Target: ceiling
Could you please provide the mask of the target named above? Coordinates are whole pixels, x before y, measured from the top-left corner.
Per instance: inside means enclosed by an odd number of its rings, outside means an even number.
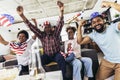
[[[23,21],[17,13],[16,10],[17,6],[22,5],[24,9],[24,13],[26,17],[30,20],[32,19],[30,18],[36,18],[38,23],[38,25],[44,23],[42,22],[46,21],[46,19],[54,24],[56,24],[56,20],[58,19],[59,11],[59,9],[56,3],[57,3],[58,0],[0,0],[0,14],[8,14],[13,16],[15,21],[14,24],[9,27],[4,26],[0,26],[0,33],[3,32],[3,33],[6,32],[16,33],[17,32],[20,30],[28,30],[29,32],[29,28],[24,26],[26,25],[23,22]],[[96,10],[99,10],[101,9],[98,9],[98,5],[100,7],[101,0],[59,0],[63,2],[65,7],[64,11],[65,15],[64,19],[65,23],[77,13],[82,11],[85,10],[84,14],[80,16],[78,17],[80,17],[84,16],[88,18],[89,15],[94,8],[97,8]],[[39,28],[41,28],[40,26]]]
[[[13,16],[15,20],[15,24],[21,22],[22,20],[18,15],[16,11],[16,7],[20,5],[22,5],[24,8],[24,13],[28,19],[35,18],[39,19],[49,17],[55,16],[59,15],[59,10],[57,5],[56,4],[57,0],[0,0],[0,14],[9,14]],[[77,12],[81,11],[85,9],[86,10],[92,9],[95,5],[95,2],[96,4],[97,0],[59,0],[62,1],[64,3],[65,9],[65,14]]]

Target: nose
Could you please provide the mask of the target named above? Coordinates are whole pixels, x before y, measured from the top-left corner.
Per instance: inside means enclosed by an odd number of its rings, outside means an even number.
[[[95,25],[96,26],[100,23],[98,22],[96,22]]]

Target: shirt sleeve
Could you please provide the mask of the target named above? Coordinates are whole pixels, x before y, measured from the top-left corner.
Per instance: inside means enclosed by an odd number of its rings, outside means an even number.
[[[90,37],[91,40],[94,41],[93,38],[93,32],[92,32],[86,36]]]
[[[41,29],[39,29],[30,22],[28,20],[24,21],[24,22],[35,35],[39,37],[42,37],[42,32],[39,30]]]
[[[64,16],[60,17],[57,23],[57,26],[55,27],[55,31],[54,35],[59,36],[61,32],[62,28],[64,24],[64,19],[63,21],[64,17],[62,17]]]

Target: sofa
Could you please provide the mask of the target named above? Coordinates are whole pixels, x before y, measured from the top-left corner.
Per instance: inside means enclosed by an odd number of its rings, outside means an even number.
[[[95,49],[82,49],[81,56],[84,57],[90,57],[91,58],[93,62],[93,67],[92,65],[93,71],[94,78],[93,76],[93,78],[89,78],[89,80],[95,80],[95,76],[99,66],[98,58],[97,53]],[[56,62],[52,62],[48,64],[43,66],[46,72],[60,70],[59,67]],[[66,80],[72,80],[72,66],[70,64],[66,63],[66,68],[67,72],[66,75],[68,79]],[[12,59],[12,60],[5,61],[3,65],[4,66],[8,66],[17,65],[17,60],[16,59]],[[82,79],[84,76],[84,64],[82,65],[83,67],[81,71]]]
[[[95,76],[97,72],[99,65],[98,56],[97,55],[97,51],[94,49],[82,49],[81,56],[84,57],[88,57],[92,59],[93,63],[92,70],[93,68],[93,73],[94,77],[93,78],[89,78],[89,80],[95,80]],[[59,67],[56,62],[52,62],[52,63],[45,65],[44,66],[44,67],[47,72],[52,71],[59,70]],[[66,71],[67,73],[66,74],[67,80],[72,80],[72,66],[70,64],[66,63]],[[81,66],[83,66],[81,72],[82,80],[84,76],[84,64]]]

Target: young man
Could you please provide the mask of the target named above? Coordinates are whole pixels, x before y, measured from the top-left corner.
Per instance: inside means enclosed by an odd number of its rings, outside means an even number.
[[[19,75],[22,75],[30,73],[29,72],[29,66],[28,68],[30,56],[31,50],[31,46],[33,43],[36,37],[34,35],[32,39],[30,39],[27,43],[27,41],[29,37],[28,32],[24,30],[20,30],[22,31],[18,32],[17,36],[18,40],[18,42],[9,42],[3,39],[3,38],[0,34],[0,43],[4,44],[5,45],[9,45],[11,49],[16,55],[18,63],[19,66],[20,64],[21,70]]]
[[[65,47],[65,51],[64,49],[65,53],[61,52],[61,53],[64,57],[65,61],[73,66],[73,80],[82,80],[81,77],[81,71],[82,65],[81,61],[76,58],[75,55],[76,55],[75,51],[76,51],[74,43],[70,40],[66,40],[68,41],[65,41],[64,45]],[[73,38],[72,37],[72,39],[73,39]]]
[[[67,50],[67,45],[69,44],[73,45],[72,46],[73,51],[72,51],[75,55],[76,58],[80,59],[79,62],[80,60],[84,63],[85,67],[85,76],[88,77],[93,77],[92,66],[92,60],[89,58],[85,57],[81,57],[81,46],[77,43],[77,39],[75,38],[74,37],[76,30],[76,28],[74,27],[69,26],[66,30],[66,31],[68,35],[68,40],[66,40],[64,46],[65,44],[65,53],[67,52],[66,48]],[[72,63],[73,67],[77,65],[75,64],[79,65],[76,63]],[[76,71],[75,73],[73,69],[73,74],[76,73]],[[81,66],[82,66],[82,65],[81,64]]]
[[[17,11],[20,16],[24,21],[30,29],[33,33],[34,32],[37,37],[41,40],[44,52],[44,53],[41,57],[42,65],[48,64],[49,63],[53,61],[56,61],[57,62],[59,66],[62,71],[64,80],[65,80],[66,67],[65,66],[65,61],[63,57],[60,53],[60,37],[59,39],[61,31],[64,24],[63,16],[64,8],[64,4],[62,2],[58,1],[57,4],[60,10],[60,18],[56,27],[55,28],[54,33],[51,29],[51,26],[50,22],[46,21],[45,23],[44,21],[44,25],[45,29],[44,27],[44,32],[43,32],[37,28],[32,25],[24,15],[23,12],[23,8],[22,6],[18,6]]]
[[[115,75],[114,80],[120,80],[120,48],[119,50],[120,46],[120,22],[114,23],[108,26],[108,27],[103,23],[105,23],[103,18],[98,12],[94,12],[96,13],[91,14],[91,25],[94,29],[94,31],[84,38],[82,37],[82,33],[81,29],[82,27],[85,23],[85,21],[81,21],[79,27],[78,26],[78,31],[77,40],[79,44],[85,44],[91,42],[92,40],[95,41],[100,48],[104,54],[105,55],[101,62],[96,78],[96,80],[103,80],[109,77],[114,74]],[[120,11],[120,5],[116,3],[104,1],[102,3],[103,8],[104,7],[112,7],[119,11]]]
[[[0,62],[2,62],[13,59],[16,59],[16,56],[14,52],[10,50],[10,47],[8,46],[7,45],[5,51],[7,48],[7,52],[6,50],[5,52],[9,53],[5,55],[0,55]],[[35,18],[32,18],[32,20],[35,26],[37,27],[37,22]],[[2,37],[1,34],[0,37]]]

